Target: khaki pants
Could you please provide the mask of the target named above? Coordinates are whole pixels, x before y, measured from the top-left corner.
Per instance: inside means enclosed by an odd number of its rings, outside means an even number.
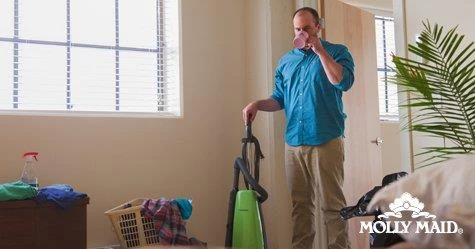
[[[329,249],[349,248],[347,229],[347,223],[340,218],[339,211],[347,205],[342,191],[344,176],[344,170],[343,166],[344,158],[344,146],[342,138],[337,138],[318,146],[303,146],[293,147],[286,144],[285,164],[287,179],[291,195],[292,205],[292,218],[293,226],[292,249],[313,249],[316,232],[319,233],[317,237],[325,241],[318,241],[316,248],[323,249],[321,245],[327,245]]]

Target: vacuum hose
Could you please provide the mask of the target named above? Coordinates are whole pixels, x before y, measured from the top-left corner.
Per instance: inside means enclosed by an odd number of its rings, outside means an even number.
[[[257,197],[259,203],[263,203],[268,197],[268,193],[267,192],[256,180],[256,179],[251,176],[247,167],[244,160],[240,157],[236,158],[234,166],[235,170],[235,176],[239,175],[239,171],[241,171],[245,180],[258,195]]]

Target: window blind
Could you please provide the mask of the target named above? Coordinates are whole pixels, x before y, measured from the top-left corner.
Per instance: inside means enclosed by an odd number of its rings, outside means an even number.
[[[180,115],[179,41],[178,36],[178,3],[174,0],[100,0],[49,0],[45,1],[25,0],[1,0],[0,5],[0,110],[24,110],[69,112],[156,113]]]
[[[376,41],[377,49],[377,63],[378,83],[379,107],[380,119],[385,120],[392,120],[396,121],[399,119],[398,112],[398,102],[397,87],[395,84],[388,82],[388,79],[395,75],[391,54],[395,53],[394,21],[393,18],[375,16],[375,23]]]

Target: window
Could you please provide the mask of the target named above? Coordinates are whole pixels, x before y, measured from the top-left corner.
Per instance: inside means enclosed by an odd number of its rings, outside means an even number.
[[[397,87],[395,84],[388,82],[388,78],[394,76],[395,72],[394,73],[391,54],[395,53],[394,23],[392,18],[376,16],[375,21],[376,40],[377,50],[377,64],[378,84],[380,120],[389,120],[396,121],[399,119],[398,112],[398,104]]]
[[[46,5],[45,1],[29,0],[1,0],[0,5],[0,110],[17,112],[26,111],[42,111],[64,113],[159,113],[165,115],[180,115],[178,15],[178,5],[176,0],[48,0]]]

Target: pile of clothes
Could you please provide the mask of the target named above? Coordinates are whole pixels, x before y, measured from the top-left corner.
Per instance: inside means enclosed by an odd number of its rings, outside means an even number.
[[[206,247],[206,243],[194,238],[188,238],[185,225],[185,220],[189,219],[192,213],[192,205],[191,200],[182,198],[169,200],[165,198],[161,198],[159,199],[148,199],[144,201],[141,207],[141,212],[144,217],[152,219],[154,223],[154,227],[158,234],[161,245],[189,245]]]
[[[67,209],[77,200],[88,197],[85,193],[77,192],[69,185],[63,184],[56,184],[43,187],[38,190],[35,188],[21,181],[17,181],[9,183],[0,184],[0,201],[21,200],[31,199],[36,201],[40,203],[48,201],[52,201],[59,207],[63,209]]]

